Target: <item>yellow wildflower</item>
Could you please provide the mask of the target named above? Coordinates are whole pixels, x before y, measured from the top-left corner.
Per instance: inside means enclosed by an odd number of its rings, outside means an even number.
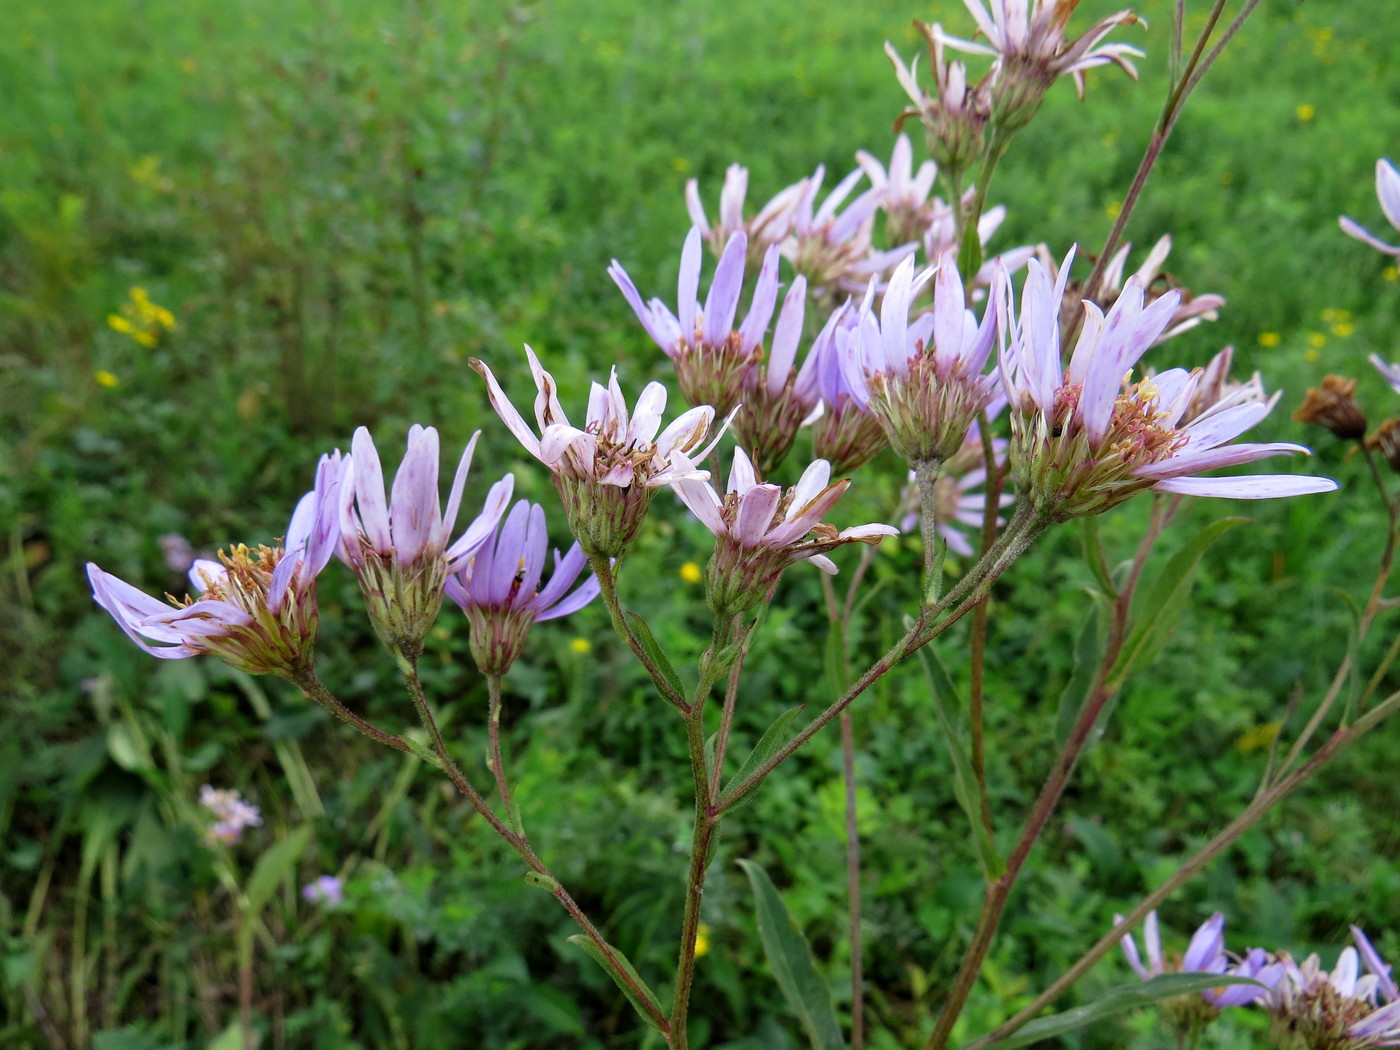
[[[103,370],[99,370],[94,373],[94,380],[101,386],[108,388],[113,388],[119,385],[120,381],[116,375],[109,371]]]
[[[593,647],[588,639],[580,637],[576,637],[570,641],[569,646],[571,651],[576,654],[583,655],[589,653]]]
[[[700,582],[703,578],[703,573],[699,565],[694,562],[686,562],[680,568],[679,573],[683,581],[690,584],[694,584]]]
[[[1258,340],[1259,345],[1266,348],[1271,348],[1279,346],[1282,340],[1280,333],[1271,331],[1267,331],[1259,333]]]
[[[1315,108],[1312,104],[1304,103],[1297,106],[1295,112],[1297,119],[1302,123],[1307,123],[1313,120],[1316,114]]]
[[[710,935],[710,929],[706,923],[700,923],[697,932],[694,954],[696,958],[702,957],[709,952],[711,944]]]

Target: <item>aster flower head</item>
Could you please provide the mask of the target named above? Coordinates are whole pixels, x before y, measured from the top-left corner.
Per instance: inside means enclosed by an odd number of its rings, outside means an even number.
[[[931,196],[937,173],[937,165],[931,159],[921,163],[917,172],[913,170],[912,146],[907,135],[900,133],[896,139],[888,169],[873,155],[863,150],[856,152],[857,163],[880,196],[880,208],[886,215],[886,238],[889,243],[918,243],[934,220],[939,208],[946,208],[942,201]]]
[[[743,232],[747,238],[747,270],[752,271],[758,268],[769,247],[782,241],[790,233],[795,207],[806,189],[807,179],[802,180],[782,190],[749,219],[744,218],[744,206],[748,188],[749,176],[747,169],[734,163],[727,170],[722,190],[717,221],[711,225],[700,198],[698,180],[687,180],[685,195],[688,213],[694,227],[706,241],[715,255],[721,255],[735,233]]]
[[[344,889],[342,881],[336,876],[327,874],[318,877],[303,887],[302,892],[303,899],[309,903],[325,907],[335,907],[344,902]]]
[[[1066,35],[1066,26],[1080,0],[963,0],[987,43],[965,40],[937,33],[944,44],[958,51],[993,56],[992,121],[1010,132],[1019,129],[1033,118],[1051,84],[1062,75],[1072,76],[1079,98],[1084,98],[1084,71],[1112,62],[1135,80],[1138,74],[1130,58],[1142,56],[1143,51],[1125,44],[1102,44],[1103,39],[1116,27],[1141,21],[1129,9],[1104,17],[1071,42]]]
[[[863,311],[858,332],[859,354],[869,410],[880,421],[893,448],[911,465],[942,462],[959,451],[973,423],[997,392],[998,376],[984,372],[996,340],[996,309],[987,309],[980,324],[966,305],[964,286],[952,257],[946,255],[936,268],[915,276],[912,257],[897,266],[882,300],[878,322],[872,310]],[[935,285],[933,309],[909,321],[910,303],[931,277]]]
[[[926,147],[935,164],[951,173],[960,173],[977,163],[983,152],[986,125],[991,113],[990,76],[969,85],[965,63],[946,61],[941,26],[915,21],[915,27],[925,36],[936,92],[931,96],[920,86],[917,75],[917,58],[906,67],[888,40],[884,48],[894,67],[897,80],[913,103],[900,117],[900,124],[909,117],[917,117],[924,126]]]
[[[90,563],[86,566],[95,599],[141,649],[163,660],[211,654],[251,674],[273,673],[294,680],[310,671],[319,621],[314,580],[333,555],[339,535],[339,510],[349,484],[350,459],[337,453],[321,457],[314,489],[299,501],[282,543],[253,550],[242,544],[220,553],[219,561],[196,559],[189,572],[192,585],[202,596],[162,603]]]
[[[593,383],[583,429],[571,426],[559,402],[554,378],[544,370],[528,345],[526,353],[538,392],[534,408],[540,432],[538,437],[512,404],[488,367],[474,358],[469,364],[486,380],[490,402],[514,437],[551,471],[573,533],[588,557],[616,558],[636,536],[656,489],[682,479],[704,479],[710,475],[697,465],[715,446],[724,428],[703,448],[699,448],[709,433],[716,413],[709,405],[690,408],[663,430],[659,430],[667,395],[661,383],[649,383],[630,412],[613,370],[607,387]]]
[[[479,431],[472,436],[459,462],[444,510],[439,500],[439,440],[437,430],[414,425],[409,431],[406,454],[396,474],[388,500],[380,458],[368,430],[358,427],[352,441],[353,491],[343,498],[339,555],[357,576],[375,630],[391,653],[414,660],[440,610],[446,578],[451,568],[471,555],[489,537],[509,501],[514,481],[509,474],[491,488],[484,512],[457,540],[449,545]]]
[[[1330,973],[1322,969],[1316,953],[1298,964],[1286,953],[1279,953],[1283,974],[1259,1002],[1271,1016],[1270,1034],[1273,1045],[1281,1050],[1363,1050],[1367,1048],[1400,1046],[1400,1007],[1389,965],[1385,964],[1360,928],[1351,927],[1357,946],[1343,949]],[[1368,972],[1360,973],[1363,961]]]
[[[1400,232],[1400,172],[1389,160],[1379,159],[1376,165],[1376,191],[1383,213],[1393,228]],[[1388,255],[1400,257],[1400,247],[1384,242],[1349,217],[1345,216],[1339,218],[1340,228],[1349,235]]]
[[[791,449],[799,430],[819,404],[810,384],[803,379],[803,370],[795,367],[797,351],[802,335],[807,289],[806,279],[799,275],[793,281],[784,299],[765,357],[743,375],[742,405],[734,416],[734,426],[741,440],[751,451],[756,469],[765,476],[778,467]]]
[[[682,395],[690,405],[710,405],[718,414],[727,415],[738,406],[745,377],[757,366],[777,300],[779,255],[776,246],[768,248],[753,293],[750,308],[742,324],[734,326],[744,278],[747,239],[741,231],[732,235],[720,259],[703,309],[697,299],[702,253],[700,232],[692,227],[685,241],[681,258],[676,315],[656,297],[644,304],[631,279],[615,259],[608,271],[652,339],[674,362]],[[798,305],[796,321],[800,331],[801,309]]]
[[[867,524],[839,531],[821,520],[851,484],[849,479],[830,482],[830,464],[819,459],[807,467],[796,486],[785,491],[778,485],[759,482],[747,455],[736,447],[728,488],[722,499],[708,482],[692,479],[680,480],[672,486],[685,504],[716,537],[716,548],[707,570],[707,600],[718,615],[732,615],[746,611],[764,601],[784,570],[797,561],[808,560],[827,573],[838,571],[825,554],[839,546],[854,542],[876,544],[883,536],[897,534],[898,529],[882,524]]]
[[[870,276],[883,272],[913,251],[915,244],[906,244],[884,251],[875,251],[872,245],[874,218],[880,206],[881,192],[872,186],[848,204],[846,200],[865,173],[858,167],[842,180],[818,206],[816,202],[825,174],[823,165],[807,181],[795,207],[791,232],[782,245],[782,254],[791,261],[795,270],[818,289],[861,289]]]
[[[245,828],[260,826],[263,822],[258,808],[242,799],[239,792],[231,789],[217,790],[206,784],[201,787],[199,803],[213,813],[214,821],[205,831],[205,840],[208,845],[218,845],[231,846],[237,844]]]
[[[813,428],[813,444],[817,456],[830,462],[834,473],[846,474],[865,464],[889,445],[882,424],[868,409],[868,395],[859,363],[858,329],[862,312],[844,303],[834,311],[817,337],[795,381],[794,394],[803,404],[812,406],[809,418]]]
[[[590,574],[581,586],[568,593],[588,563],[576,542],[562,558],[555,549],[553,574],[547,584],[540,586],[546,563],[548,539],[543,507],[519,500],[489,540],[447,583],[446,594],[466,612],[470,627],[470,645],[474,661],[485,676],[502,677],[522,652],[532,624],[564,616],[583,607],[600,593],[599,582]]]
[[[1260,475],[1234,478],[1201,478],[1199,472],[1287,452],[1307,452],[1296,444],[1227,444],[1266,416],[1273,402],[1260,402],[1244,390],[1226,396],[1193,419],[1185,419],[1201,375],[1176,368],[1132,383],[1130,370],[1163,332],[1178,303],[1172,291],[1148,305],[1138,278],[1129,278],[1121,296],[1106,315],[1093,302],[1083,302],[1084,324],[1066,369],[1060,354],[1060,308],[1073,251],[1054,282],[1034,259],[1030,264],[1019,322],[1012,321],[1010,296],[1002,296],[1003,329],[1015,334],[1002,350],[1001,365],[1012,414],[1011,473],[1022,495],[1044,519],[1060,521],[1106,510],[1146,488],[1181,494],[1260,499],[1329,491],[1337,486],[1326,478]]]

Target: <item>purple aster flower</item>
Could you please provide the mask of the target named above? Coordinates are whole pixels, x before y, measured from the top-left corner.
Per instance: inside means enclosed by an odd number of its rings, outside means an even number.
[[[874,218],[881,204],[881,191],[872,187],[846,205],[846,199],[865,173],[858,167],[837,185],[818,207],[816,202],[825,174],[825,166],[820,166],[808,181],[795,208],[791,232],[782,245],[782,254],[793,263],[794,269],[817,288],[859,290],[872,275],[878,275],[914,251],[916,244],[906,244],[884,251],[876,251],[872,245]]]
[[[1289,1044],[1329,1050],[1363,1050],[1370,1047],[1400,1047],[1400,1006],[1389,968],[1358,927],[1351,927],[1358,946],[1343,949],[1330,973],[1321,969],[1319,957],[1314,953],[1298,965],[1284,952],[1278,956],[1284,972],[1260,1003],[1272,1016],[1272,1033],[1295,1041]],[[1369,972],[1363,975],[1360,971],[1362,960]]]
[[[738,329],[734,325],[744,278],[746,238],[742,232],[733,234],[720,259],[703,309],[697,299],[702,252],[700,231],[693,228],[686,237],[681,258],[676,315],[656,297],[645,304],[622,266],[614,259],[608,271],[653,340],[674,362],[682,394],[690,405],[711,405],[719,415],[728,415],[740,402],[740,392],[746,376],[757,366],[778,296],[778,248],[769,247],[755,285],[749,311]],[[800,331],[801,306],[795,321]]]
[[[894,66],[897,79],[913,103],[900,117],[900,123],[912,115],[924,124],[928,149],[935,162],[948,172],[962,172],[979,160],[982,155],[986,124],[991,114],[990,76],[969,86],[965,63],[945,61],[942,28],[936,23],[931,26],[916,20],[914,24],[926,39],[929,59],[934,75],[936,94],[931,96],[922,89],[917,78],[917,59],[906,66],[887,40],[884,50]]]
[[[1226,396],[1194,418],[1185,419],[1201,374],[1174,369],[1134,383],[1125,378],[1144,352],[1158,339],[1178,307],[1177,293],[1169,292],[1148,305],[1138,279],[1132,277],[1106,316],[1093,302],[1083,302],[1085,320],[1067,369],[1062,365],[1060,308],[1073,251],[1053,285],[1044,267],[1031,261],[1019,323],[1012,323],[1010,297],[1003,297],[1004,331],[1015,332],[1009,346],[1003,345],[1002,370],[1012,413],[1011,470],[1020,492],[1045,519],[1058,521],[1104,511],[1146,488],[1181,494],[1257,499],[1330,491],[1337,486],[1329,479],[1282,475],[1202,478],[1200,472],[1287,452],[1307,452],[1304,447],[1289,443],[1228,444],[1268,414],[1270,405],[1241,390]]]
[[[853,386],[865,381],[869,411],[879,419],[893,448],[911,465],[940,462],[956,454],[976,418],[997,393],[998,376],[984,372],[996,339],[996,309],[987,308],[981,324],[967,307],[963,283],[951,256],[946,256],[937,268],[915,277],[912,257],[897,266],[882,301],[878,323],[871,310],[863,310],[857,337],[861,346],[856,356],[865,374],[853,378]],[[910,304],[930,276],[935,282],[934,308],[909,322]]]
[[[756,270],[771,246],[780,243],[791,230],[794,210],[806,187],[805,179],[782,190],[750,219],[745,220],[743,210],[748,187],[748,170],[734,163],[727,170],[721,193],[718,219],[714,225],[710,224],[700,198],[697,179],[687,180],[685,192],[687,209],[693,225],[707,241],[714,254],[721,255],[735,233],[742,232],[747,236],[747,270]]]
[[[498,677],[504,675],[523,650],[530,627],[536,622],[562,617],[581,608],[599,594],[599,581],[591,575],[572,592],[568,593],[588,563],[576,542],[562,558],[555,549],[553,573],[547,585],[539,586],[545,566],[548,540],[543,507],[523,500],[517,502],[494,536],[447,583],[447,594],[468,614],[472,655],[483,675]]]
[[[988,243],[1006,218],[1006,206],[998,205],[984,211],[978,221],[977,231],[983,262],[970,282],[972,290],[971,299],[978,302],[985,297],[985,289],[989,288],[999,271],[1015,273],[1037,254],[1039,246],[1025,245],[1007,249],[995,254],[988,254]],[[931,259],[939,259],[947,255],[957,258],[960,248],[957,236],[956,219],[953,208],[944,205],[924,235],[923,242],[926,256]],[[976,192],[974,188],[965,195],[964,208],[970,207]]]
[[[672,486],[683,502],[718,539],[708,569],[707,598],[718,615],[731,615],[745,611],[764,601],[784,570],[796,561],[807,560],[829,574],[838,571],[825,553],[850,542],[876,544],[883,536],[897,534],[897,528],[881,524],[867,524],[839,531],[820,521],[850,486],[849,478],[830,483],[830,464],[819,459],[806,468],[797,485],[785,492],[780,486],[759,482],[747,454],[736,448],[728,488],[723,499],[708,482],[691,479],[681,480]]]
[[[95,600],[145,652],[165,660],[206,654],[217,656],[232,666],[253,674],[272,673],[294,680],[310,672],[318,625],[314,580],[330,559],[339,538],[339,509],[350,484],[350,460],[337,454],[321,457],[314,489],[299,501],[282,544],[253,551],[242,544],[220,553],[220,561],[196,560],[189,573],[192,584],[203,596],[164,604],[88,562],[87,569]]]
[[[1392,226],[1400,231],[1400,173],[1390,161],[1382,159],[1376,163],[1376,190],[1383,213]],[[1339,218],[1339,225],[1344,232],[1386,254],[1400,257],[1400,246],[1395,246],[1382,241],[1349,217],[1344,216]]]
[[[1369,359],[1372,364],[1395,392],[1400,393],[1400,363],[1388,363],[1378,354],[1372,353]]]
[[[888,169],[873,155],[863,150],[857,152],[856,161],[880,196],[879,203],[886,216],[886,236],[889,243],[919,243],[940,209],[947,207],[932,193],[938,169],[934,161],[926,159],[914,173],[912,147],[908,136],[900,133],[896,140]]]
[[[455,543],[450,543],[478,433],[473,435],[461,457],[444,511],[439,498],[439,440],[436,428],[413,425],[409,431],[406,454],[398,470],[388,500],[380,460],[373,439],[364,427],[357,429],[352,440],[353,500],[343,499],[341,542],[337,552],[357,576],[375,630],[392,653],[412,660],[418,656],[427,633],[439,613],[447,574],[485,542],[507,507],[514,483],[510,474],[492,486],[482,514]]]
[[[216,821],[205,830],[206,844],[231,846],[238,843],[245,828],[260,826],[262,821],[259,809],[242,799],[237,790],[217,790],[206,784],[201,787],[199,800],[201,805],[210,810]]]
[[[1140,21],[1129,9],[1104,17],[1073,41],[1066,39],[1065,28],[1079,0],[984,0],[963,0],[987,44],[937,34],[946,45],[960,51],[993,56],[992,118],[1011,131],[1023,126],[1034,116],[1046,91],[1058,76],[1071,75],[1080,99],[1084,96],[1084,71],[1112,62],[1135,80],[1138,72],[1130,60],[1144,52],[1125,44],[1100,44],[1115,27]]]
[[[344,888],[341,880],[333,875],[321,875],[303,887],[302,892],[303,899],[309,903],[326,907],[335,907],[344,902]]]
[[[845,304],[834,311],[815,340],[795,380],[793,393],[808,410],[808,419],[813,427],[813,445],[817,456],[830,462],[835,473],[846,474],[865,464],[889,445],[881,422],[868,410],[868,394],[858,360],[859,346],[857,331],[862,312]]]
[[[656,489],[679,480],[708,478],[708,473],[697,465],[718,442],[723,426],[707,447],[697,450],[711,429],[715,411],[707,405],[691,408],[658,434],[667,394],[660,382],[647,385],[630,413],[613,371],[607,387],[593,383],[583,429],[571,426],[558,400],[555,382],[527,345],[526,354],[539,392],[534,407],[541,434],[537,436],[512,404],[487,366],[475,358],[469,363],[487,383],[490,402],[520,444],[551,470],[572,531],[589,557],[616,558],[635,537]]]

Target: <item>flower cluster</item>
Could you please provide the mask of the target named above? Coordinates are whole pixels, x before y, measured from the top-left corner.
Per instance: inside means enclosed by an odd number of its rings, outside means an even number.
[[[258,808],[242,799],[238,791],[231,789],[217,790],[206,784],[201,787],[199,801],[201,805],[210,810],[214,817],[214,822],[205,830],[205,841],[210,845],[230,846],[239,842],[245,828],[261,826],[262,819]]]

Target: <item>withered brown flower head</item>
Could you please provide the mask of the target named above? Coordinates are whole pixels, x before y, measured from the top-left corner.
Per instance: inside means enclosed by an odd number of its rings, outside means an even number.
[[[1347,440],[1358,440],[1364,437],[1368,423],[1354,396],[1356,381],[1342,376],[1328,375],[1323,380],[1320,388],[1310,388],[1302,404],[1293,415],[1294,421],[1319,424],[1338,437]]]

